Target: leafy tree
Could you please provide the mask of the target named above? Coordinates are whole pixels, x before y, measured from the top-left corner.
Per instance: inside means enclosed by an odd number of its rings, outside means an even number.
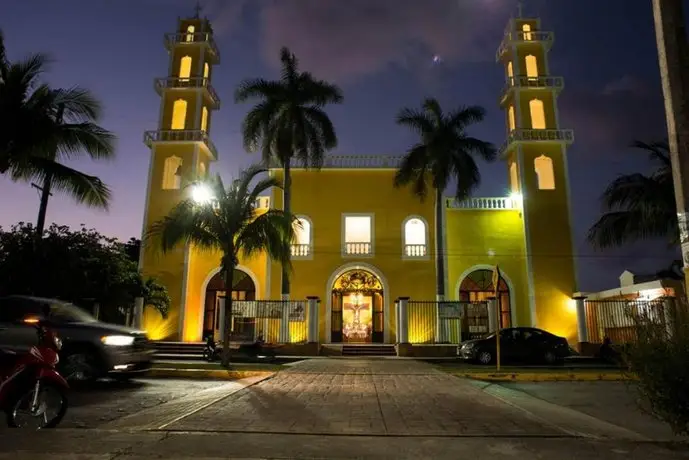
[[[649,175],[638,173],[619,176],[606,188],[601,198],[604,213],[588,232],[588,241],[600,249],[621,246],[628,243],[651,238],[665,238],[672,244],[679,243],[678,225],[670,156],[667,142],[656,142],[649,144],[636,140],[632,145],[648,154],[650,160],[657,165],[655,170]]]
[[[152,225],[146,236],[165,253],[180,245],[191,244],[199,250],[222,253],[220,265],[225,277],[225,286],[234,286],[234,275],[240,254],[248,258],[265,251],[271,258],[290,268],[290,247],[293,236],[294,218],[285,211],[274,209],[259,214],[253,206],[257,197],[272,187],[281,186],[275,178],[258,178],[266,169],[259,166],[252,166],[242,172],[232,186],[226,188],[221,178],[217,176],[190,183],[188,187],[204,187],[212,198],[203,202],[197,202],[190,198],[182,201],[173,208],[168,215]],[[222,365],[230,366],[230,343],[232,311],[232,297],[226,296]]]
[[[444,273],[443,214],[444,210],[443,193],[452,181],[456,181],[454,195],[457,200],[465,200],[480,183],[480,174],[474,158],[477,155],[488,162],[496,158],[496,151],[493,145],[468,135],[466,129],[471,125],[484,120],[485,110],[478,106],[462,107],[446,114],[436,99],[426,99],[423,103],[421,109],[402,108],[397,117],[397,123],[410,129],[420,137],[419,141],[407,151],[395,176],[394,183],[396,187],[411,186],[412,192],[423,201],[427,197],[430,187],[433,191],[435,201],[436,281],[436,294],[438,299],[443,299],[445,294]]]
[[[341,89],[325,81],[314,78],[311,73],[299,71],[297,57],[284,46],[279,53],[282,65],[280,80],[272,81],[259,78],[242,81],[235,91],[235,102],[258,101],[245,117],[242,127],[244,146],[249,152],[261,149],[263,160],[266,165],[277,164],[283,168],[284,212],[291,214],[291,168],[294,158],[304,166],[318,169],[322,166],[325,153],[337,146],[337,138],[333,124],[323,109],[326,105],[342,103],[343,97]],[[289,295],[290,291],[288,267],[283,265],[281,294]]]
[[[121,322],[123,317],[129,313],[136,297],[144,297],[145,303],[157,309],[164,317],[167,313],[170,301],[165,289],[152,279],[143,279],[135,262],[128,257],[123,244],[112,238],[105,237],[95,230],[83,228],[74,231],[65,226],[51,225],[40,240],[35,239],[36,230],[31,224],[19,223],[7,231],[0,230],[0,295],[19,294],[33,295],[67,300],[90,310],[99,303],[103,318],[110,321]]]
[[[43,201],[47,200],[51,188],[69,195],[79,203],[94,207],[107,208],[110,198],[110,190],[101,180],[61,164],[62,160],[75,158],[84,154],[94,159],[108,159],[114,157],[114,135],[96,124],[101,114],[100,104],[91,93],[82,88],[54,89],[39,81],[48,63],[45,55],[36,54],[22,61],[12,63],[7,57],[2,33],[0,30],[0,127],[0,173],[8,175],[13,180],[29,181],[36,180],[43,184],[44,192]],[[39,218],[38,233],[42,233],[46,203],[42,203],[42,218]]]

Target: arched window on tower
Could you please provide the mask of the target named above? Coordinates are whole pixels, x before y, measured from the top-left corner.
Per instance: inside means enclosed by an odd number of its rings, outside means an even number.
[[[191,72],[192,60],[191,56],[186,56],[182,57],[180,63],[179,78],[185,81],[190,77]]]
[[[531,41],[532,39],[532,35],[531,30],[532,32],[531,26],[528,24],[523,24],[522,27],[523,36],[525,41]]]
[[[181,186],[181,173],[182,159],[176,156],[171,156],[165,159],[163,171],[162,186],[162,190],[178,190]]]
[[[510,164],[510,175],[511,189],[513,193],[519,193],[520,189],[519,185],[517,165],[515,161]]]
[[[207,131],[208,117],[209,113],[207,108],[204,106],[202,107],[201,126],[201,130],[203,131]]]
[[[515,112],[514,106],[510,106],[508,110],[508,123],[509,129],[510,131],[514,131],[516,129]]]
[[[208,62],[204,63],[204,70],[203,77],[204,79],[208,79],[209,78],[210,68]]]
[[[291,256],[297,258],[308,258],[312,257],[312,224],[310,219],[305,216],[298,216],[294,223],[294,239],[291,248]]]
[[[513,66],[512,61],[508,61],[507,68],[508,83],[511,87],[514,83],[514,77]]]
[[[529,80],[536,79],[538,76],[538,65],[536,56],[532,55],[528,55],[525,57],[526,69],[526,73]]]
[[[541,155],[534,160],[534,168],[537,175],[538,185],[538,190],[555,190],[555,185],[553,162],[551,158],[544,155]]]
[[[194,40],[195,27],[194,25],[190,25],[187,27],[186,42],[193,42]]]
[[[538,99],[531,99],[529,103],[530,112],[532,129],[546,129],[546,125],[544,109],[544,104],[542,100]]]
[[[183,99],[179,99],[174,101],[173,106],[171,128],[173,130],[184,130],[185,128],[186,117],[187,109],[187,101]]]
[[[404,252],[404,256],[409,258],[422,257],[426,257],[428,253],[427,248],[427,227],[425,222],[421,219],[417,217],[408,217],[403,224]]]

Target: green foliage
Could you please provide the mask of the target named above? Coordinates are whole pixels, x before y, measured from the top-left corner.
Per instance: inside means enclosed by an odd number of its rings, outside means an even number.
[[[119,323],[133,306],[135,297],[144,297],[145,303],[157,309],[163,316],[167,315],[170,301],[165,288],[152,279],[144,279],[139,272],[137,263],[127,252],[127,246],[112,238],[105,237],[95,230],[83,228],[74,231],[65,226],[52,225],[44,233],[43,238],[37,239],[32,224],[19,223],[7,231],[0,229],[0,295],[23,294],[63,299],[89,309],[99,303],[102,319]]]
[[[10,62],[6,56],[3,37],[0,30],[0,133],[0,174],[4,174],[16,181],[43,181],[46,177],[50,178],[53,190],[65,193],[75,199],[79,203],[94,207],[107,208],[110,198],[110,192],[107,186],[99,179],[63,165],[60,161],[71,160],[84,154],[93,159],[108,159],[114,156],[114,135],[97,124],[101,114],[100,104],[90,92],[82,88],[54,89],[40,81],[48,62],[46,55],[36,54],[20,62]]]
[[[590,228],[587,239],[595,247],[601,249],[620,246],[637,241],[653,238],[665,238],[671,244],[677,244],[679,240],[676,206],[669,148],[667,142],[645,143],[636,140],[632,146],[648,154],[649,160],[657,166],[649,175],[637,173],[620,176],[608,185],[601,198],[604,215]]]
[[[660,313],[657,309],[645,314],[633,315],[637,332],[638,340],[624,348],[624,358],[631,372],[638,377],[637,387],[641,397],[648,405],[652,414],[670,425],[676,434],[689,435],[689,324],[686,317],[687,307],[686,301],[678,301],[678,305],[669,312]],[[669,328],[664,318],[669,318]]]

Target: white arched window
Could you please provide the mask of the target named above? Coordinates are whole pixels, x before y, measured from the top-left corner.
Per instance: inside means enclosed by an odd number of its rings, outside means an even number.
[[[190,25],[187,27],[186,42],[192,42],[194,41],[194,37],[195,29],[194,25]]]
[[[181,174],[182,158],[175,156],[167,157],[164,162],[162,185],[162,190],[179,190],[181,187]]]
[[[526,73],[529,80],[537,79],[539,74],[538,69],[538,62],[536,56],[532,55],[527,55],[525,58],[526,69]]]
[[[526,41],[531,41],[532,39],[532,35],[531,30],[532,32],[531,26],[528,24],[523,24],[522,29],[523,35],[523,39]]]
[[[544,110],[544,104],[542,100],[538,99],[531,99],[529,103],[530,112],[532,129],[546,129],[546,122]]]
[[[313,254],[312,245],[313,247],[313,228],[311,220],[305,216],[299,216],[295,219],[294,226],[294,238],[291,247],[291,252],[292,258],[312,258]]]
[[[544,155],[541,155],[534,160],[534,168],[537,175],[538,185],[538,190],[555,190],[555,183],[553,162],[551,158]]]
[[[404,221],[402,230],[403,230],[404,257],[411,258],[422,258],[427,257],[428,253],[427,223],[421,218],[413,216],[408,218]]]
[[[179,76],[182,81],[188,81],[191,74],[192,59],[191,56],[185,56],[181,58],[180,63]]]
[[[184,130],[186,122],[187,101],[183,99],[179,99],[173,102],[173,106],[171,126],[171,130]]]

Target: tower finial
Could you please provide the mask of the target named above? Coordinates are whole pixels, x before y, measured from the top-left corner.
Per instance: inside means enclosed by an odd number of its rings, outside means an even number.
[[[195,14],[194,18],[196,19],[200,19],[200,15],[203,8],[202,7],[199,1],[197,1],[195,8]]]
[[[517,17],[519,18],[523,18],[523,12],[524,2],[521,0],[519,0],[517,3]]]

